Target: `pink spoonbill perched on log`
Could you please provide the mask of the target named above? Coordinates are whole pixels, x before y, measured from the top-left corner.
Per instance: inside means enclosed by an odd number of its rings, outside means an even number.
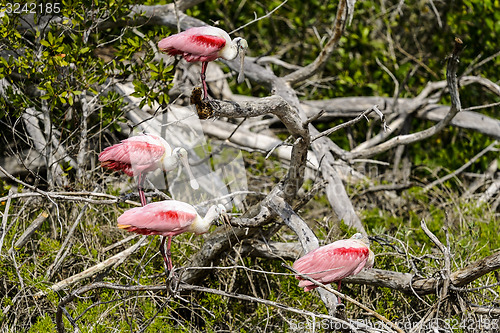
[[[118,171],[122,171],[129,176],[137,175],[138,187],[139,194],[142,206],[146,205],[146,200],[143,188],[146,173],[160,168],[166,172],[173,170],[177,165],[179,161],[183,164],[190,179],[190,184],[193,189],[198,189],[199,186],[192,173],[189,165],[187,151],[183,148],[178,148],[172,149],[168,143],[162,138],[156,135],[150,134],[143,134],[123,140],[119,143],[104,149],[99,155],[99,159],[101,166]]]
[[[240,71],[238,77],[238,84],[244,81],[244,59],[245,51],[248,47],[247,41],[240,37],[235,37],[232,41],[227,33],[223,30],[219,28],[210,26],[204,26],[202,27],[196,27],[188,29],[180,33],[172,35],[161,40],[158,44],[159,50],[172,56],[177,55],[181,55],[187,62],[202,62],[201,77],[205,101],[208,97],[205,77],[208,62],[221,58],[228,60],[233,60],[240,54]]]
[[[374,261],[374,254],[369,248],[369,240],[360,233],[357,233],[349,239],[339,240],[327,245],[317,248],[294,262],[293,267],[296,271],[309,277],[323,284],[338,283],[338,289],[340,292],[341,280],[349,276],[357,274],[364,268],[369,268],[373,267]],[[318,287],[312,282],[299,276],[295,277],[300,280],[299,287],[304,287],[304,291],[309,291]]]
[[[118,219],[118,227],[127,231],[145,235],[159,235],[163,236],[161,241],[160,250],[169,271],[173,269],[170,250],[172,237],[187,232],[191,232],[197,234],[202,234],[207,232],[213,222],[225,215],[226,211],[224,206],[220,204],[210,207],[204,218],[200,217],[194,207],[184,202],[173,200],[165,200],[167,201],[156,202],[148,204],[142,207],[133,208],[123,213]],[[165,241],[168,237],[166,253],[165,250]]]

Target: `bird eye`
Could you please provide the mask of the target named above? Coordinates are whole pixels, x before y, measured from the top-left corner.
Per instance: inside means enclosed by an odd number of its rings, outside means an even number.
[[[243,50],[247,48],[248,48],[248,44],[246,40],[242,39],[240,39],[237,41],[237,45],[239,49]]]

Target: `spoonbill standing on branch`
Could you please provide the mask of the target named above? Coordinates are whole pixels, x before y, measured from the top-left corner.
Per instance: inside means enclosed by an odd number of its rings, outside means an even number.
[[[374,254],[369,248],[369,240],[360,233],[357,233],[349,239],[339,240],[312,251],[294,262],[293,267],[296,271],[309,277],[323,284],[329,284],[333,282],[338,282],[338,289],[340,292],[341,280],[349,276],[357,274],[364,268],[369,268],[373,267],[374,261]],[[318,287],[312,282],[299,276],[295,277],[300,280],[299,287],[304,287],[304,291],[309,291]]]
[[[142,206],[146,205],[146,200],[143,188],[146,173],[160,168],[166,172],[175,169],[179,161],[183,164],[190,179],[190,184],[193,189],[198,189],[199,186],[193,175],[189,165],[187,151],[183,148],[178,148],[172,149],[168,143],[162,138],[156,135],[150,134],[142,134],[124,140],[119,143],[104,149],[99,155],[99,159],[101,166],[118,171],[122,171],[129,176],[137,175],[138,179],[138,190]]]
[[[118,227],[125,230],[145,235],[163,235],[160,246],[160,251],[167,266],[167,270],[171,271],[173,267],[172,263],[170,250],[172,237],[185,232],[191,232],[197,234],[202,234],[208,231],[212,223],[222,216],[226,213],[225,207],[221,204],[210,207],[204,218],[200,217],[194,207],[184,202],[173,200],[165,200],[167,201],[156,202],[148,204],[142,207],[133,208],[123,213],[118,219]],[[165,250],[165,241],[168,237],[166,253]]]
[[[161,40],[158,44],[159,50],[172,56],[177,55],[182,55],[185,60],[189,62],[202,62],[201,79],[203,87],[204,96],[204,100],[208,99],[207,87],[205,77],[208,62],[221,58],[228,60],[232,60],[236,58],[239,53],[240,57],[240,71],[238,77],[238,83],[242,83],[244,79],[244,59],[245,51],[248,47],[247,41],[240,37],[235,37],[232,41],[227,33],[223,30],[219,28],[210,26],[205,26],[201,27],[194,27],[180,33],[172,35]]]

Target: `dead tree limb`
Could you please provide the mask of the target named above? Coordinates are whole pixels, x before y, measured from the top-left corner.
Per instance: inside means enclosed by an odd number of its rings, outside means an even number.
[[[270,206],[273,211],[280,216],[288,227],[296,233],[302,246],[306,253],[307,253],[319,247],[319,241],[309,227],[293,210],[283,199],[278,196],[270,197]],[[330,315],[335,316],[337,304],[337,299],[335,296],[323,289],[319,289],[320,296],[327,308]]]
[[[109,258],[102,262],[87,269],[86,270],[67,278],[58,282],[54,284],[49,287],[52,291],[57,292],[69,287],[74,284],[86,278],[88,278],[112,266],[120,264],[141,246],[142,246],[144,241],[148,236],[142,236],[136,243],[125,250]],[[46,294],[43,290],[33,295],[36,297],[40,297]]]
[[[0,256],[3,245],[4,240],[7,232],[7,224],[12,197],[13,191],[9,190],[7,198],[7,200],[3,214],[1,223],[0,228]]]
[[[439,132],[448,125],[451,121],[461,110],[461,104],[459,96],[457,78],[456,74],[458,66],[460,53],[463,48],[463,43],[459,38],[455,38],[455,44],[454,49],[448,60],[446,77],[451,99],[451,107],[447,115],[439,122],[435,125],[423,131],[406,135],[401,135],[393,138],[379,145],[356,153],[352,152],[345,153],[341,158],[345,160],[351,160],[355,158],[368,158],[401,145],[409,144],[429,138]]]
[[[343,35],[346,24],[346,21],[348,17],[348,5],[346,0],[339,1],[332,35],[324,47],[313,62],[310,64],[285,76],[284,79],[288,84],[293,85],[305,80],[318,72],[328,61],[335,50],[342,35]]]
[[[415,292],[420,295],[435,294],[441,287],[442,283],[442,279],[432,278],[417,278],[414,274],[384,270],[373,268],[372,269],[363,271],[356,275],[345,278],[343,282],[348,283],[368,285],[398,290],[408,294]],[[490,256],[477,260],[460,269],[450,273],[450,289],[460,291],[464,286],[481,277],[496,270],[500,269],[500,250]],[[290,258],[289,248],[296,248],[292,245],[297,243],[283,243],[287,246],[282,246],[278,243],[273,245],[272,252],[262,254],[263,257],[286,258],[292,260],[297,257]],[[260,246],[257,246],[257,252],[266,250]],[[249,242],[247,246],[254,247]],[[246,251],[252,252],[252,248]]]
[[[363,284],[394,289],[411,294],[415,292],[420,295],[433,294],[442,286],[443,280],[436,278],[415,278],[414,274],[388,271],[377,269],[372,269],[362,272],[355,276],[347,277],[344,281],[347,283]],[[500,251],[489,256],[471,263],[465,267],[450,274],[451,289],[464,286],[469,283],[493,271],[500,269]]]
[[[426,191],[437,185],[441,184],[446,181],[454,177],[459,174],[470,166],[476,161],[484,155],[490,151],[494,150],[499,142],[496,140],[493,142],[473,157],[466,163],[464,165],[453,172],[441,178],[440,178],[425,186],[424,189]]]
[[[29,240],[34,233],[39,229],[41,225],[45,222],[49,215],[46,211],[42,211],[38,216],[23,233],[16,241],[13,246],[9,249],[9,255],[11,255],[16,251],[24,247],[24,246]]]

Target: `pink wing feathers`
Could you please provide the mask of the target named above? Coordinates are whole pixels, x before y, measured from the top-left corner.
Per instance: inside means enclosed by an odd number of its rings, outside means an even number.
[[[319,248],[309,253],[296,261],[293,265],[294,269],[303,274],[307,274],[312,278],[324,284],[327,284],[344,279],[345,277],[359,273],[364,267],[369,257],[370,252],[369,248],[357,241],[348,240],[340,240],[328,245]],[[311,282],[296,276],[300,280],[299,287],[304,287],[304,291],[308,291],[317,287]]]
[[[182,55],[187,62],[204,61],[213,61],[219,57],[219,52],[226,44],[226,39],[218,35],[218,29],[211,27],[196,27],[168,37],[161,40],[158,44],[160,50],[169,54],[170,55]]]
[[[130,232],[135,232],[140,234],[151,235],[173,236],[185,232],[198,216],[194,208],[190,205],[186,203],[173,200],[157,202],[148,204],[142,207],[133,208],[123,213],[118,219],[118,227],[126,230]]]
[[[135,172],[151,171],[158,168],[158,163],[163,155],[165,154],[165,148],[155,137],[148,135],[140,135],[123,140],[121,143],[105,148],[99,155],[99,161],[101,161],[101,166],[106,167],[113,170],[122,171],[128,175],[133,176]]]

